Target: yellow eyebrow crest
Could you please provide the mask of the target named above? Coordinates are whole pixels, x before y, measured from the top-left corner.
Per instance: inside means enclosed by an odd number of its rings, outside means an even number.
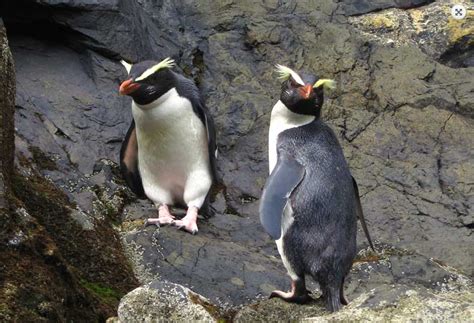
[[[282,80],[288,80],[291,76],[293,79],[293,80],[299,84],[304,86],[305,85],[303,81],[299,75],[296,72],[289,68],[285,66],[278,64],[274,67],[276,67],[275,71],[279,74],[278,78]]]
[[[130,74],[130,72],[132,65],[128,63],[124,60],[121,60],[120,62],[125,68],[128,74],[129,72]]]
[[[164,60],[148,69],[139,77],[134,80],[136,81],[140,81],[146,78],[155,73],[161,69],[166,68],[172,68],[175,64],[174,60],[168,57],[164,59]]]
[[[336,88],[336,83],[334,80],[330,79],[320,79],[314,84],[313,88],[317,88],[321,86],[322,86],[326,89],[328,89],[332,90]]]

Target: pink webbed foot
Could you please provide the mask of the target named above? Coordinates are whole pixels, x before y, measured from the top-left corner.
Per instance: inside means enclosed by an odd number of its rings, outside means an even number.
[[[167,205],[163,204],[158,207],[159,218],[148,218],[145,223],[145,226],[152,225],[157,225],[157,226],[173,224],[175,220],[175,217],[171,214]]]
[[[198,208],[196,207],[189,207],[187,211],[187,213],[185,217],[184,217],[180,220],[176,220],[175,219],[174,224],[178,229],[186,231],[194,235],[197,234],[198,230],[197,224]]]
[[[282,299],[288,302],[293,303],[303,304],[308,303],[311,299],[307,290],[305,286],[304,280],[299,279],[295,281],[292,281],[291,286],[292,287],[290,292],[285,292],[277,290],[272,292],[269,298],[277,297]]]

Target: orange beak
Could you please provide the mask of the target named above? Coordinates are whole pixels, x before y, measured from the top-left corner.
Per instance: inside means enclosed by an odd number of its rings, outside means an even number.
[[[123,95],[128,95],[136,90],[140,87],[140,84],[134,83],[133,83],[132,79],[128,79],[130,80],[123,81],[120,86],[119,91],[120,94]]]
[[[303,98],[306,99],[312,94],[313,90],[313,86],[311,84],[307,84],[307,85],[302,88],[301,88],[300,92]]]

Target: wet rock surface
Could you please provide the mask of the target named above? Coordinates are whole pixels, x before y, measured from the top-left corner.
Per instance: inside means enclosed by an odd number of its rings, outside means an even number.
[[[323,116],[338,135],[362,195],[362,202],[372,235],[380,246],[386,243],[397,250],[407,250],[413,255],[391,256],[389,268],[379,258],[354,267],[347,288],[349,299],[364,299],[364,307],[379,298],[393,304],[415,298],[426,304],[434,304],[445,296],[430,280],[441,284],[450,271],[436,265],[431,259],[447,264],[469,277],[473,275],[474,220],[472,190],[474,179],[473,137],[474,85],[472,61],[472,18],[456,22],[450,17],[448,1],[274,1],[205,1],[176,3],[172,1],[33,1],[21,0],[2,5],[17,74],[16,129],[17,156],[23,156],[65,193],[74,206],[70,216],[83,230],[92,230],[97,220],[110,219],[122,232],[122,239],[135,266],[135,273],[142,283],[165,280],[186,286],[217,303],[231,306],[248,303],[267,295],[273,288],[286,289],[288,281],[273,242],[263,233],[258,221],[258,200],[268,172],[266,145],[270,109],[279,97],[279,83],[272,72],[274,63],[315,71],[321,76],[337,79],[339,87],[326,98]],[[124,58],[133,62],[150,58],[159,59],[172,56],[178,63],[177,69],[198,82],[217,127],[219,154],[218,170],[222,183],[215,189],[212,199],[216,216],[200,221],[200,233],[194,237],[172,228],[143,227],[143,218],[157,215],[149,201],[137,201],[125,187],[117,172],[118,150],[131,119],[130,100],[117,95],[118,84],[126,75],[117,59]],[[297,311],[294,307],[272,300],[259,303],[261,308],[273,304]],[[465,300],[464,286],[452,292]],[[366,240],[359,234],[359,249],[367,248]],[[402,295],[408,290],[417,290],[417,295]],[[316,305],[314,315],[322,308]]]
[[[226,306],[248,303],[258,297],[265,297],[278,286],[285,287],[288,283],[284,268],[280,264],[279,256],[272,241],[255,225],[255,220],[237,217],[237,215],[223,214],[201,222],[199,234],[195,236],[187,235],[173,227],[162,227],[150,226],[125,235],[125,242],[133,247],[134,251],[140,255],[142,266],[139,276],[165,279],[187,286],[196,292],[204,295],[214,302]]]

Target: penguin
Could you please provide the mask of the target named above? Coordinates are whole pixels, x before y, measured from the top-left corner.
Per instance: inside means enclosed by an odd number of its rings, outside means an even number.
[[[120,164],[121,172],[127,184],[138,197],[146,197],[152,201],[158,210],[158,217],[147,219],[146,224],[164,225],[171,224],[195,235],[198,231],[197,220],[199,210],[206,201],[215,178],[215,162],[217,151],[214,123],[194,82],[173,71],[174,61],[169,57],[160,62],[148,60],[133,65],[121,60],[128,73],[128,77],[120,85],[118,93],[132,97],[132,110],[133,120],[123,141],[120,153]],[[169,206],[180,206],[188,208],[186,214],[182,219],[176,219],[170,211]]]
[[[285,66],[277,65],[276,69],[282,82],[280,99],[272,108],[269,132],[269,175],[262,193],[259,209],[260,219],[264,229],[275,241],[283,263],[291,279],[291,292],[275,291],[271,293],[270,298],[277,297],[289,302],[306,303],[311,299],[305,286],[305,275],[309,275],[320,285],[327,310],[335,312],[348,303],[343,294],[344,280],[350,270],[356,251],[357,218],[361,219],[362,226],[373,249],[373,245],[364,220],[356,181],[352,176],[336,136],[329,126],[322,121],[320,117],[324,98],[324,88],[333,88],[336,82],[326,79],[320,79],[313,74],[299,73]]]

